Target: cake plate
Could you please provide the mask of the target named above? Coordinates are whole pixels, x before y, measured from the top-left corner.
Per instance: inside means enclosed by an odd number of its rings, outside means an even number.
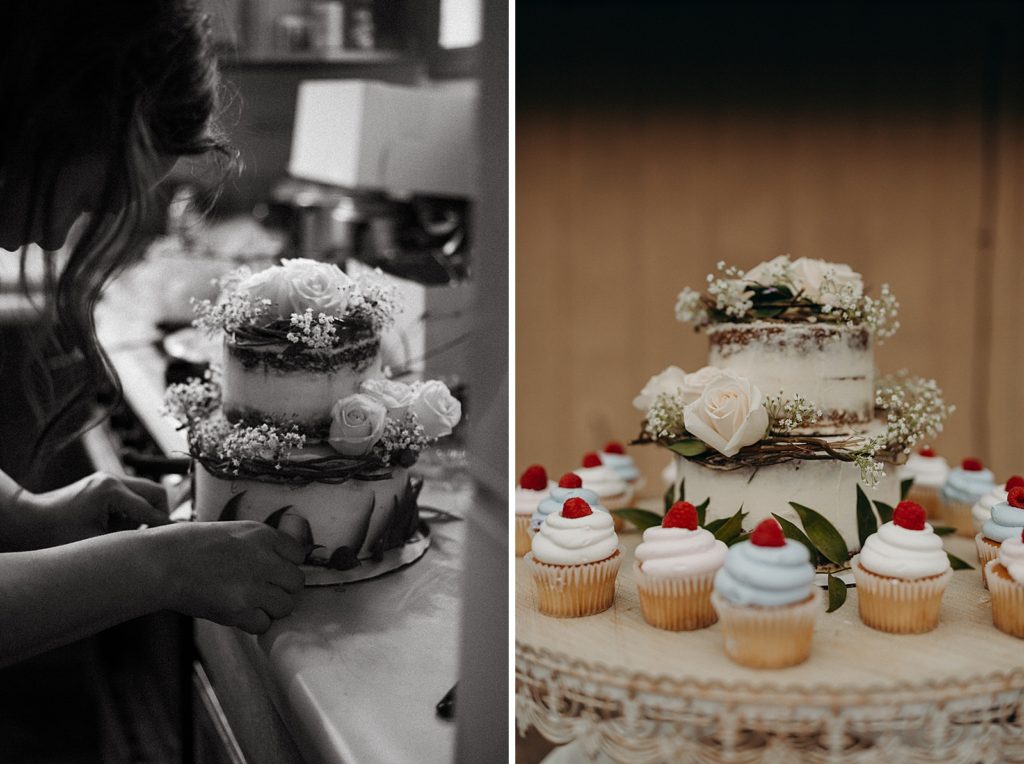
[[[735,665],[724,655],[720,625],[693,632],[669,632],[650,627],[642,619],[630,564],[640,535],[634,532],[619,536],[627,559],[619,573],[614,607],[600,615],[563,620],[538,613],[533,585],[523,560],[516,559],[516,719],[521,734],[532,726],[556,745],[572,743],[592,759],[602,755],[619,762],[827,762],[831,764],[899,762],[1024,762],[1024,642],[997,631],[992,624],[989,598],[977,569],[956,571],[944,598],[939,628],[925,635],[889,635],[869,629],[858,618],[856,588],[850,588],[843,608],[819,617],[810,658],[802,665],[780,670],[754,670]],[[945,538],[949,551],[977,565],[972,539]]]

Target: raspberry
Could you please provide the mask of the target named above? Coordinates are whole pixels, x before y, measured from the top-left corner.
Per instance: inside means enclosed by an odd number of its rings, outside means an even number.
[[[984,469],[984,466],[981,460],[973,457],[969,457],[962,460],[961,466],[964,471],[980,471]]]
[[[893,523],[897,526],[907,529],[920,531],[925,529],[926,513],[925,509],[915,502],[909,501],[901,501],[895,508],[893,514]]]
[[[1020,509],[1024,509],[1024,487],[1015,487],[1008,492],[1008,497],[1007,501],[1009,505]]]
[[[936,452],[930,447],[925,447],[921,448],[918,452],[920,456],[927,457],[931,458],[936,456]]]
[[[582,479],[574,473],[570,472],[565,474],[559,479],[558,484],[559,488],[565,488],[570,489],[582,487]]]
[[[1008,492],[1017,487],[1024,487],[1024,477],[1017,475],[1012,475],[1006,482],[1004,489]]]
[[[780,547],[785,545],[786,540],[781,527],[774,519],[769,518],[760,522],[751,534],[750,540],[753,545],[765,547]]]
[[[663,518],[662,528],[680,528],[694,530],[698,529],[698,516],[697,511],[692,503],[681,501],[673,504]]]
[[[547,474],[543,466],[534,464],[530,466],[525,470],[520,479],[520,485],[523,489],[534,490],[542,490],[546,488],[548,483],[548,479]]]
[[[580,518],[593,514],[591,507],[586,501],[577,497],[569,499],[564,503],[560,514],[565,518],[573,519]]]
[[[625,450],[623,445],[616,441],[611,441],[604,445],[603,452],[611,454],[625,454]]]
[[[590,468],[602,466],[602,462],[599,455],[595,452],[588,452],[583,456],[582,465],[585,468]]]

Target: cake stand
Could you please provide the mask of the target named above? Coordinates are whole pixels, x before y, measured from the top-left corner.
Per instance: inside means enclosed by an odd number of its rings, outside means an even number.
[[[538,613],[532,581],[522,559],[516,560],[516,719],[521,734],[531,727],[556,744],[572,743],[591,759],[601,756],[620,762],[826,762],[830,764],[900,762],[1024,762],[1024,643],[993,628],[989,600],[978,569],[955,572],[944,598],[939,628],[926,635],[889,635],[866,628],[858,617],[856,588],[850,588],[843,608],[819,618],[809,661],[783,670],[754,670],[735,665],[724,655],[720,625],[693,632],[668,632],[648,626],[642,619],[631,569],[638,532],[620,535],[626,558],[618,578],[615,604],[607,612],[587,618],[557,619]],[[949,551],[977,565],[972,539],[945,538]]]

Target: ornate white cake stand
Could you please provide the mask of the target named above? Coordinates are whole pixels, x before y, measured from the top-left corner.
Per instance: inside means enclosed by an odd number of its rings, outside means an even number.
[[[557,619],[538,614],[532,582],[522,560],[516,560],[516,718],[520,733],[533,727],[555,744],[573,743],[591,758],[605,757],[622,762],[812,762],[872,764],[903,762],[1024,762],[1024,643],[992,627],[989,599],[977,569],[956,572],[944,599],[940,626],[926,635],[889,635],[869,629],[859,621],[855,588],[841,610],[820,616],[809,661],[781,671],[740,668],[725,657],[719,625],[699,631],[674,633],[652,628],[643,621],[629,563],[640,534],[620,535],[626,558],[618,578],[615,606],[601,615],[576,619]],[[973,564],[978,560],[970,539],[946,538],[947,549]]]

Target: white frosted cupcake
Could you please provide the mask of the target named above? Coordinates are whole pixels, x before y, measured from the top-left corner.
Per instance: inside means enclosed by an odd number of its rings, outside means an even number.
[[[885,632],[903,634],[922,633],[933,630],[938,624],[942,596],[952,576],[952,570],[941,539],[927,522],[925,509],[914,502],[902,501],[895,508],[892,521],[882,525],[877,532],[868,537],[860,554],[852,560],[851,567],[856,581],[860,616],[867,626]]]
[[[994,474],[982,464],[981,460],[974,458],[965,458],[959,467],[952,469],[940,493],[941,501],[940,512],[943,522],[947,525],[955,528],[958,535],[971,537],[976,533],[973,529],[972,507],[995,487]]]
[[[987,586],[986,564],[997,557],[1001,544],[1007,540],[1019,536],[1024,528],[1024,487],[1014,487],[1007,493],[1007,500],[993,505],[989,519],[985,521],[980,532],[975,537],[977,549],[982,570],[983,583]]]
[[[699,527],[696,508],[689,502],[676,502],[666,514],[661,525],[644,530],[642,543],[636,547],[634,569],[643,617],[651,626],[674,631],[693,630],[710,626],[718,619],[710,600],[715,574],[725,561],[727,546],[706,529]]]
[[[581,467],[572,471],[581,478],[584,488],[594,491],[600,499],[602,504],[610,510],[620,509],[628,507],[633,498],[633,491],[614,469],[602,463],[601,458],[596,452],[590,452],[584,455]]]
[[[531,570],[537,594],[538,609],[543,614],[560,617],[579,617],[597,614],[611,607],[614,600],[615,582],[622,558],[611,517],[607,512],[595,511],[582,498],[570,498],[564,505],[560,513],[548,515],[532,540],[532,549],[524,558]]]
[[[574,498],[581,498],[595,511],[609,512],[606,508],[602,505],[596,493],[582,487],[582,479],[573,472],[562,475],[557,484],[551,488],[549,494],[539,502],[530,520],[531,539],[533,533],[537,532],[548,515],[560,513],[567,500]]]
[[[602,463],[607,466],[612,468],[635,494],[644,488],[644,480],[632,457],[626,453],[624,445],[616,441],[609,441],[598,455]]]
[[[1020,534],[1007,539],[1000,546],[997,557],[986,564],[986,574],[991,594],[993,621],[994,625],[1003,632],[1019,638],[1024,638],[1024,531]]]
[[[738,664],[753,668],[780,668],[799,664],[808,658],[811,648],[814,626],[820,611],[821,592],[813,585],[815,572],[807,548],[802,544],[785,538],[778,522],[769,518],[758,524],[748,540],[729,547],[724,566],[716,573],[711,601],[720,619],[727,655]]]
[[[1009,491],[1016,487],[1024,487],[1024,477],[1017,475],[1012,475],[1003,486],[995,485],[991,491],[976,502],[971,508],[972,519],[975,531],[980,533],[985,522],[990,519],[993,507],[999,503],[1007,501]]]
[[[913,483],[906,498],[924,507],[929,518],[939,518],[940,492],[949,475],[949,465],[945,458],[937,455],[935,451],[929,447],[925,447],[910,456],[899,472],[900,480],[912,479]]]
[[[534,464],[528,467],[521,476],[515,491],[515,552],[517,557],[523,557],[530,549],[530,544],[532,533],[530,526],[531,518],[541,501],[548,496],[551,489],[557,485],[549,479],[543,466]]]

